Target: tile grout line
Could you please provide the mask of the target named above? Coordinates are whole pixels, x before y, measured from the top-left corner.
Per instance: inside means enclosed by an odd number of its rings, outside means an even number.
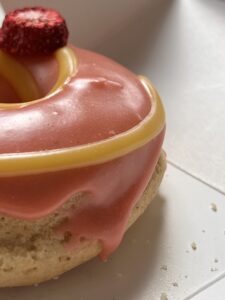
[[[201,292],[205,291],[212,286],[221,280],[223,280],[225,277],[225,272],[223,273],[214,279],[198,289],[190,295],[183,299],[184,300],[189,300],[194,299],[192,298],[198,295],[202,293]]]
[[[213,186],[204,180],[197,176],[184,169],[175,163],[167,159],[167,162],[174,167],[180,171],[190,176],[200,182],[216,191],[224,195],[225,195],[225,192],[218,188]]]
[[[223,273],[211,281],[204,285],[188,296],[183,299],[184,300],[190,300],[194,297],[200,294],[204,291],[205,291],[212,286],[221,280],[223,280],[225,277],[225,272]],[[213,186],[207,182],[203,180],[197,176],[192,174],[181,167],[173,162],[167,159],[167,162],[175,168],[189,176],[193,178],[207,186],[220,193],[224,195],[225,195],[225,192],[224,192],[218,188],[217,188]]]

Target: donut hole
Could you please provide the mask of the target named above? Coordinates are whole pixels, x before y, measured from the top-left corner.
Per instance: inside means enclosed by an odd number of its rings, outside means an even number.
[[[1,76],[0,77],[0,103],[17,103],[21,102],[20,98],[19,97],[16,93],[14,89],[11,86],[8,81]]]
[[[12,103],[30,102],[46,96],[51,90],[55,84],[57,80],[58,76],[58,64],[56,60],[53,55],[45,55],[47,56],[29,57],[15,57],[16,61],[28,72],[28,76],[30,81],[26,82],[25,78],[19,78],[20,80],[18,82],[17,77],[21,77],[20,74],[15,73],[13,76],[14,80],[6,79],[3,72],[0,76],[0,103],[5,103],[9,104]],[[20,87],[23,82],[24,88],[23,97],[21,94]],[[35,93],[31,85],[35,87]]]

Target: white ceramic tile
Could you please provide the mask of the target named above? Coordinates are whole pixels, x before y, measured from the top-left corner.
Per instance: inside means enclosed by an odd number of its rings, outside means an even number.
[[[113,57],[139,73],[147,74],[153,81],[158,88],[166,106],[168,125],[166,144],[169,160],[182,168],[221,190],[225,192],[225,100],[225,2],[220,0],[160,0],[149,2],[149,10],[144,11],[122,30],[98,47],[102,52]]]
[[[225,279],[221,279],[223,280],[220,280],[213,285],[208,288],[195,296],[196,297],[191,298],[191,300],[224,300],[225,296]]]
[[[145,214],[129,232],[120,248],[110,259],[108,263],[102,263],[96,259],[66,274],[56,281],[52,281],[37,287],[6,289],[0,291],[0,299],[35,300],[59,300],[63,299],[68,300],[159,300],[161,293],[166,293],[169,299],[180,300],[189,295],[225,272],[225,217],[225,197],[173,167],[169,166],[166,176],[161,188],[160,194]],[[217,211],[212,210],[211,203],[216,204]],[[193,249],[194,242],[197,249]]]

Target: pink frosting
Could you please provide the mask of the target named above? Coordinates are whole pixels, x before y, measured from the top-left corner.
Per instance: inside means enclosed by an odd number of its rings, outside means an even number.
[[[103,246],[103,250],[100,256],[104,259],[116,249],[122,239],[130,212],[142,194],[153,172],[159,156],[164,136],[163,130],[155,139],[145,146],[121,158],[100,165],[84,168],[45,174],[7,178],[1,178],[0,183],[0,212],[16,217],[29,220],[40,218],[53,212],[75,194],[81,192],[85,193],[87,197],[84,197],[78,210],[72,211],[68,222],[62,225],[59,229],[61,233],[69,231],[74,235],[71,241],[71,246],[76,246],[80,238],[97,239],[101,241]]]
[[[0,133],[0,153],[10,153],[28,151],[34,151],[74,146],[104,139],[129,129],[144,119],[151,109],[149,96],[137,77],[132,73],[109,59],[94,53],[85,50],[75,49],[79,62],[79,69],[77,75],[67,84],[62,92],[45,101],[17,110],[0,110],[0,117],[1,124]],[[117,247],[121,241],[132,209],[144,191],[152,175],[160,154],[165,130],[162,130],[157,137],[143,147],[127,155],[100,165],[51,173],[1,178],[0,183],[0,212],[18,218],[32,220],[46,216],[53,212],[75,194],[82,192],[84,196],[79,207],[70,211],[68,221],[60,226],[57,230],[61,235],[68,231],[72,233],[70,247],[76,247],[81,239],[98,240],[102,243],[101,259],[106,259]],[[26,60],[22,62],[29,67],[38,84],[42,85],[42,94],[47,92],[56,79],[57,65],[52,57],[47,61],[40,58],[38,63]],[[50,74],[54,70],[54,79],[42,78],[45,74]]]
[[[26,152],[50,149],[57,149],[84,144],[105,139],[117,134],[128,130],[140,122],[148,113],[150,109],[150,105],[149,96],[138,78],[132,73],[123,67],[109,59],[100,55],[85,50],[75,49],[79,61],[78,72],[74,78],[64,87],[63,91],[46,100],[18,110],[0,110],[1,129],[0,130],[0,153]],[[42,68],[49,70],[51,68],[55,69],[55,65],[50,63],[47,69],[45,60],[42,66],[40,63],[38,68],[36,63],[31,68],[31,61],[26,61],[35,78],[38,78],[37,82],[46,82],[52,78],[48,77],[41,81],[40,76],[43,72]],[[52,73],[48,71],[45,76]],[[44,90],[48,89],[48,83]]]

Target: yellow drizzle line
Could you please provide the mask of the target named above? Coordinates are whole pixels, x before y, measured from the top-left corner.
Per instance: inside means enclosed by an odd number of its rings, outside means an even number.
[[[22,101],[29,101],[33,99],[37,99],[40,98],[40,94],[38,88],[34,79],[30,73],[24,66],[11,56],[1,50],[0,51],[0,75],[3,77],[10,83],[17,94]]]
[[[21,100],[27,102],[21,103],[0,103],[0,109],[17,109],[22,108],[47,99],[51,97],[53,93],[57,92],[63,85],[67,83],[76,72],[78,63],[73,51],[73,50],[68,47],[64,47],[57,50],[54,54],[58,62],[59,68],[59,75],[57,80],[55,84],[47,96],[41,99],[35,81],[32,76],[23,65],[18,62],[11,56],[7,54],[0,50],[0,74],[10,82],[14,89],[17,93]]]
[[[58,62],[59,71],[59,75],[57,80],[55,84],[51,90],[48,95],[50,95],[59,89],[70,80],[71,77],[74,76],[77,69],[77,65],[78,63],[73,50],[68,47],[64,47],[60,49],[55,51],[54,55]]]
[[[55,150],[49,150],[37,152],[13,154],[4,154],[0,155],[0,172],[1,176],[8,176],[41,173],[87,166],[94,165],[109,161],[122,156],[141,147],[157,136],[161,131],[165,125],[165,116],[164,109],[159,96],[155,89],[148,79],[144,77],[139,78],[151,96],[152,104],[150,113],[137,125],[131,129],[125,132],[108,139],[102,141],[74,147]]]

